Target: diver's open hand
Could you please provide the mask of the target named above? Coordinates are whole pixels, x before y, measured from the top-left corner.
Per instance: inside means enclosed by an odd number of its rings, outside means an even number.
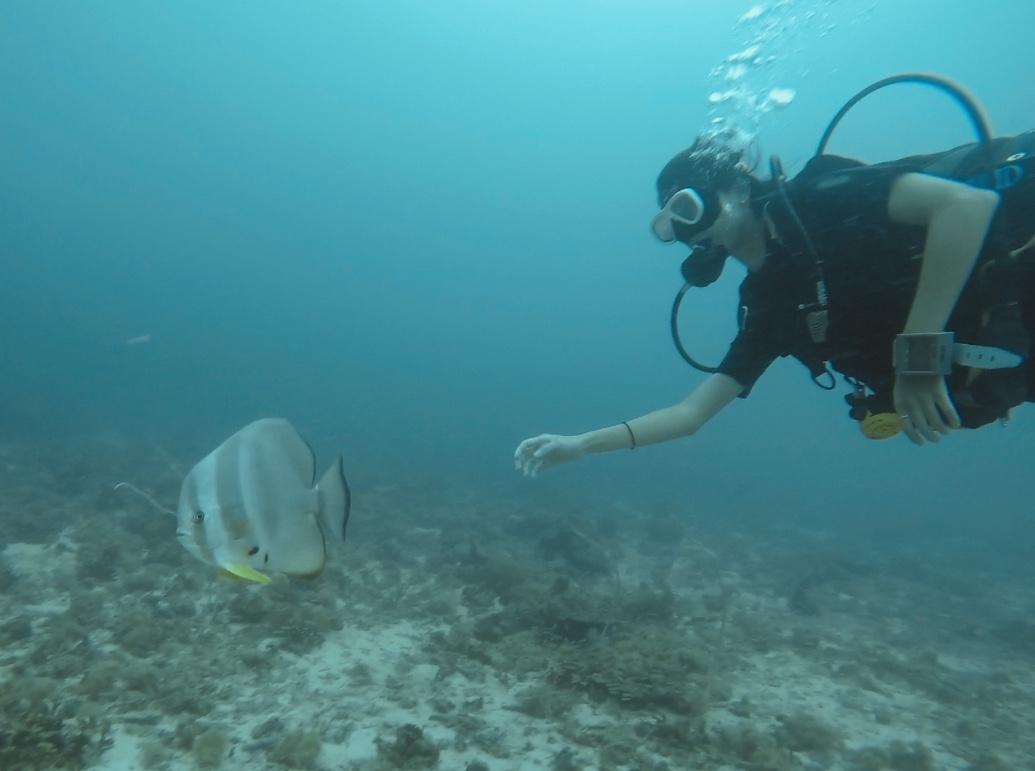
[[[940,436],[960,427],[960,418],[949,396],[944,377],[937,375],[900,375],[896,376],[894,391],[894,401],[896,412],[909,439],[919,446],[925,441],[939,442]]]
[[[576,460],[584,455],[584,450],[578,437],[548,434],[544,434],[521,441],[514,454],[515,468],[527,476],[534,478],[540,470]]]

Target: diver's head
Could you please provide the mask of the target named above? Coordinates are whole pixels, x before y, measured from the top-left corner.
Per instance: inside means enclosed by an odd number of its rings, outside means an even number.
[[[759,184],[744,161],[744,150],[731,147],[714,136],[700,135],[692,146],[680,152],[665,165],[657,179],[658,202],[661,209],[651,222],[652,231],[658,239],[666,243],[682,242],[694,250],[683,269],[686,275],[688,265],[697,267],[694,284],[704,286],[718,278],[728,254],[733,253],[740,257],[757,230],[758,217],[752,202]]]

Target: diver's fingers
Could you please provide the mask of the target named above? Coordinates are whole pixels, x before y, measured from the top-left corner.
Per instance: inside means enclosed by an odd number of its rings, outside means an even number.
[[[539,450],[550,443],[555,436],[551,434],[542,434],[527,440],[523,443],[525,446],[525,451],[531,453]]]
[[[519,451],[515,453],[514,464],[515,469],[519,470],[523,470],[527,464],[531,456],[531,452],[519,448]]]
[[[532,453],[532,462],[534,466],[533,478],[541,470],[557,466],[560,461],[559,452],[562,446],[555,435],[548,435],[545,442]]]
[[[514,457],[516,463],[523,463],[540,447],[548,440],[545,434],[523,440],[515,450]]]
[[[531,453],[524,453],[520,463],[521,472],[526,476],[530,476],[533,458]]]
[[[515,454],[515,466],[525,476],[534,478],[542,464],[542,458],[546,441],[545,435],[522,442]]]
[[[533,454],[536,464],[537,470],[544,468],[548,468],[556,464],[556,460],[553,456],[557,446],[552,442],[548,442],[536,450]]]
[[[921,439],[933,442],[939,441],[937,431],[931,426],[929,410],[933,406],[929,399],[924,398],[918,394],[913,394],[902,400],[905,409],[900,412],[900,417],[908,415],[908,421],[904,421],[904,426],[909,424]],[[921,445],[922,441],[917,443]]]
[[[961,420],[959,415],[946,390],[942,389],[937,398],[937,407],[940,413],[944,418],[950,429],[959,429],[961,426]]]
[[[937,427],[932,423],[932,417],[924,413],[923,420],[918,420],[914,419],[917,429],[928,442],[942,442],[942,436],[939,432]]]
[[[516,462],[520,462],[528,451],[528,448],[533,439],[526,439],[521,441],[514,452],[514,458]]]
[[[947,434],[951,431],[940,410],[934,394],[919,398],[919,405],[920,413],[923,417],[922,428],[926,428],[926,433],[931,441],[938,441],[943,434]]]
[[[541,459],[534,458],[530,460],[526,467],[526,476],[532,478],[536,478],[543,464]]]
[[[921,414],[920,408],[915,399],[901,398],[896,398],[895,402],[896,412],[901,424],[903,431],[912,443],[918,446],[922,446],[924,442],[923,436],[918,423],[922,421],[922,417],[918,420],[916,416]]]
[[[922,446],[924,442],[922,437],[917,429],[914,425],[911,416],[905,412],[898,415],[903,431],[912,443],[918,446]]]

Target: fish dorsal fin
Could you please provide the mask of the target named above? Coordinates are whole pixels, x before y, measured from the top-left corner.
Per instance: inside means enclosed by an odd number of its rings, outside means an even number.
[[[293,471],[305,486],[312,487],[315,483],[316,470],[314,453],[295,428],[286,420],[279,418],[266,418],[254,422],[238,433],[244,441],[269,448],[275,448],[283,463]]]

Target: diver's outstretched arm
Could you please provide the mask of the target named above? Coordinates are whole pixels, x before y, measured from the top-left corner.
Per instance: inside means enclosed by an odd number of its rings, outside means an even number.
[[[731,402],[743,391],[743,386],[726,374],[713,374],[679,403],[624,422],[578,435],[564,435],[544,434],[524,440],[517,448],[514,456],[515,468],[527,476],[535,477],[540,470],[578,459],[588,453],[600,453],[658,443],[693,434]]]

